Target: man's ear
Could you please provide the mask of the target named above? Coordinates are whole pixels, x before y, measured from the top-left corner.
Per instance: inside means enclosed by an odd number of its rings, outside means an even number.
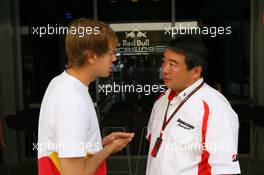
[[[85,53],[85,57],[86,63],[90,64],[94,64],[94,63],[98,57],[97,54],[92,51],[88,51]]]
[[[193,68],[193,78],[197,78],[201,77],[202,69],[202,67],[201,66],[197,66]]]

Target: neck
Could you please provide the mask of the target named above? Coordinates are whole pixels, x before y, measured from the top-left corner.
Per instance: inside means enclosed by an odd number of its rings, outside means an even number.
[[[95,80],[96,77],[94,76],[93,75],[89,70],[90,69],[79,67],[75,67],[77,68],[72,67],[66,70],[66,72],[72,76],[76,78],[84,84],[84,85],[89,86],[90,83]]]
[[[199,78],[196,78],[189,82],[186,87],[179,89],[174,89],[175,93],[176,96],[184,90],[192,85],[198,80],[202,77],[197,77]]]

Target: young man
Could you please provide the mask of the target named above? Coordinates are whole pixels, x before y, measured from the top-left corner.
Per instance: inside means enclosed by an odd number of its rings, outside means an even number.
[[[68,175],[106,175],[106,170],[105,159],[112,153],[122,150],[132,139],[134,135],[133,133],[125,133],[119,132],[110,134],[102,140],[101,139],[96,113],[88,89],[89,84],[98,77],[107,77],[111,71],[113,62],[116,60],[115,51],[117,44],[117,38],[113,30],[106,24],[95,20],[79,19],[72,22],[68,29],[69,29],[65,42],[68,61],[67,68],[63,73],[53,79],[50,83],[45,93],[41,106],[39,122],[38,155],[38,163],[39,175],[55,175],[59,174]]]
[[[148,126],[148,132],[147,137],[150,141],[150,148],[148,156],[147,170],[146,175],[185,175],[236,174],[241,172],[237,158],[238,130],[238,118],[236,113],[234,112],[226,98],[217,91],[205,83],[202,77],[207,64],[207,50],[200,40],[190,36],[182,36],[171,41],[169,46],[164,52],[164,57],[162,66],[162,70],[164,83],[168,90],[155,102]]]

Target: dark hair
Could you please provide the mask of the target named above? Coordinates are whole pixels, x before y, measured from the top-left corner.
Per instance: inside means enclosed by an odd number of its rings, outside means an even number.
[[[200,66],[202,67],[202,71],[201,76],[203,76],[207,68],[208,62],[208,53],[206,48],[202,41],[198,38],[193,36],[188,35],[184,35],[176,38],[172,40],[167,48],[168,49],[185,56],[185,62],[187,66],[187,69],[190,70],[194,68],[195,67]]]

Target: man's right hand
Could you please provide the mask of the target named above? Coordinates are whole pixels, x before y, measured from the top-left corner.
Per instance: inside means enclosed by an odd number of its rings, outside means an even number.
[[[126,147],[127,144],[132,141],[132,138],[128,137],[130,138],[119,138],[115,139],[110,143],[105,146],[106,149],[109,150],[110,154],[115,153],[120,151],[125,147]]]
[[[123,133],[117,132],[109,135],[107,137],[104,143],[108,143],[104,146],[103,150],[95,154],[89,158],[88,159],[83,157],[65,158],[60,158],[62,173],[63,175],[84,174],[90,175],[95,174],[98,168],[104,160],[112,154],[122,150],[132,139],[134,137],[134,133]],[[114,140],[113,138],[114,135]]]
[[[132,138],[134,137],[134,133],[118,132],[112,132],[112,133],[103,138],[102,142],[103,146],[105,146],[113,141],[113,140],[121,138]]]

